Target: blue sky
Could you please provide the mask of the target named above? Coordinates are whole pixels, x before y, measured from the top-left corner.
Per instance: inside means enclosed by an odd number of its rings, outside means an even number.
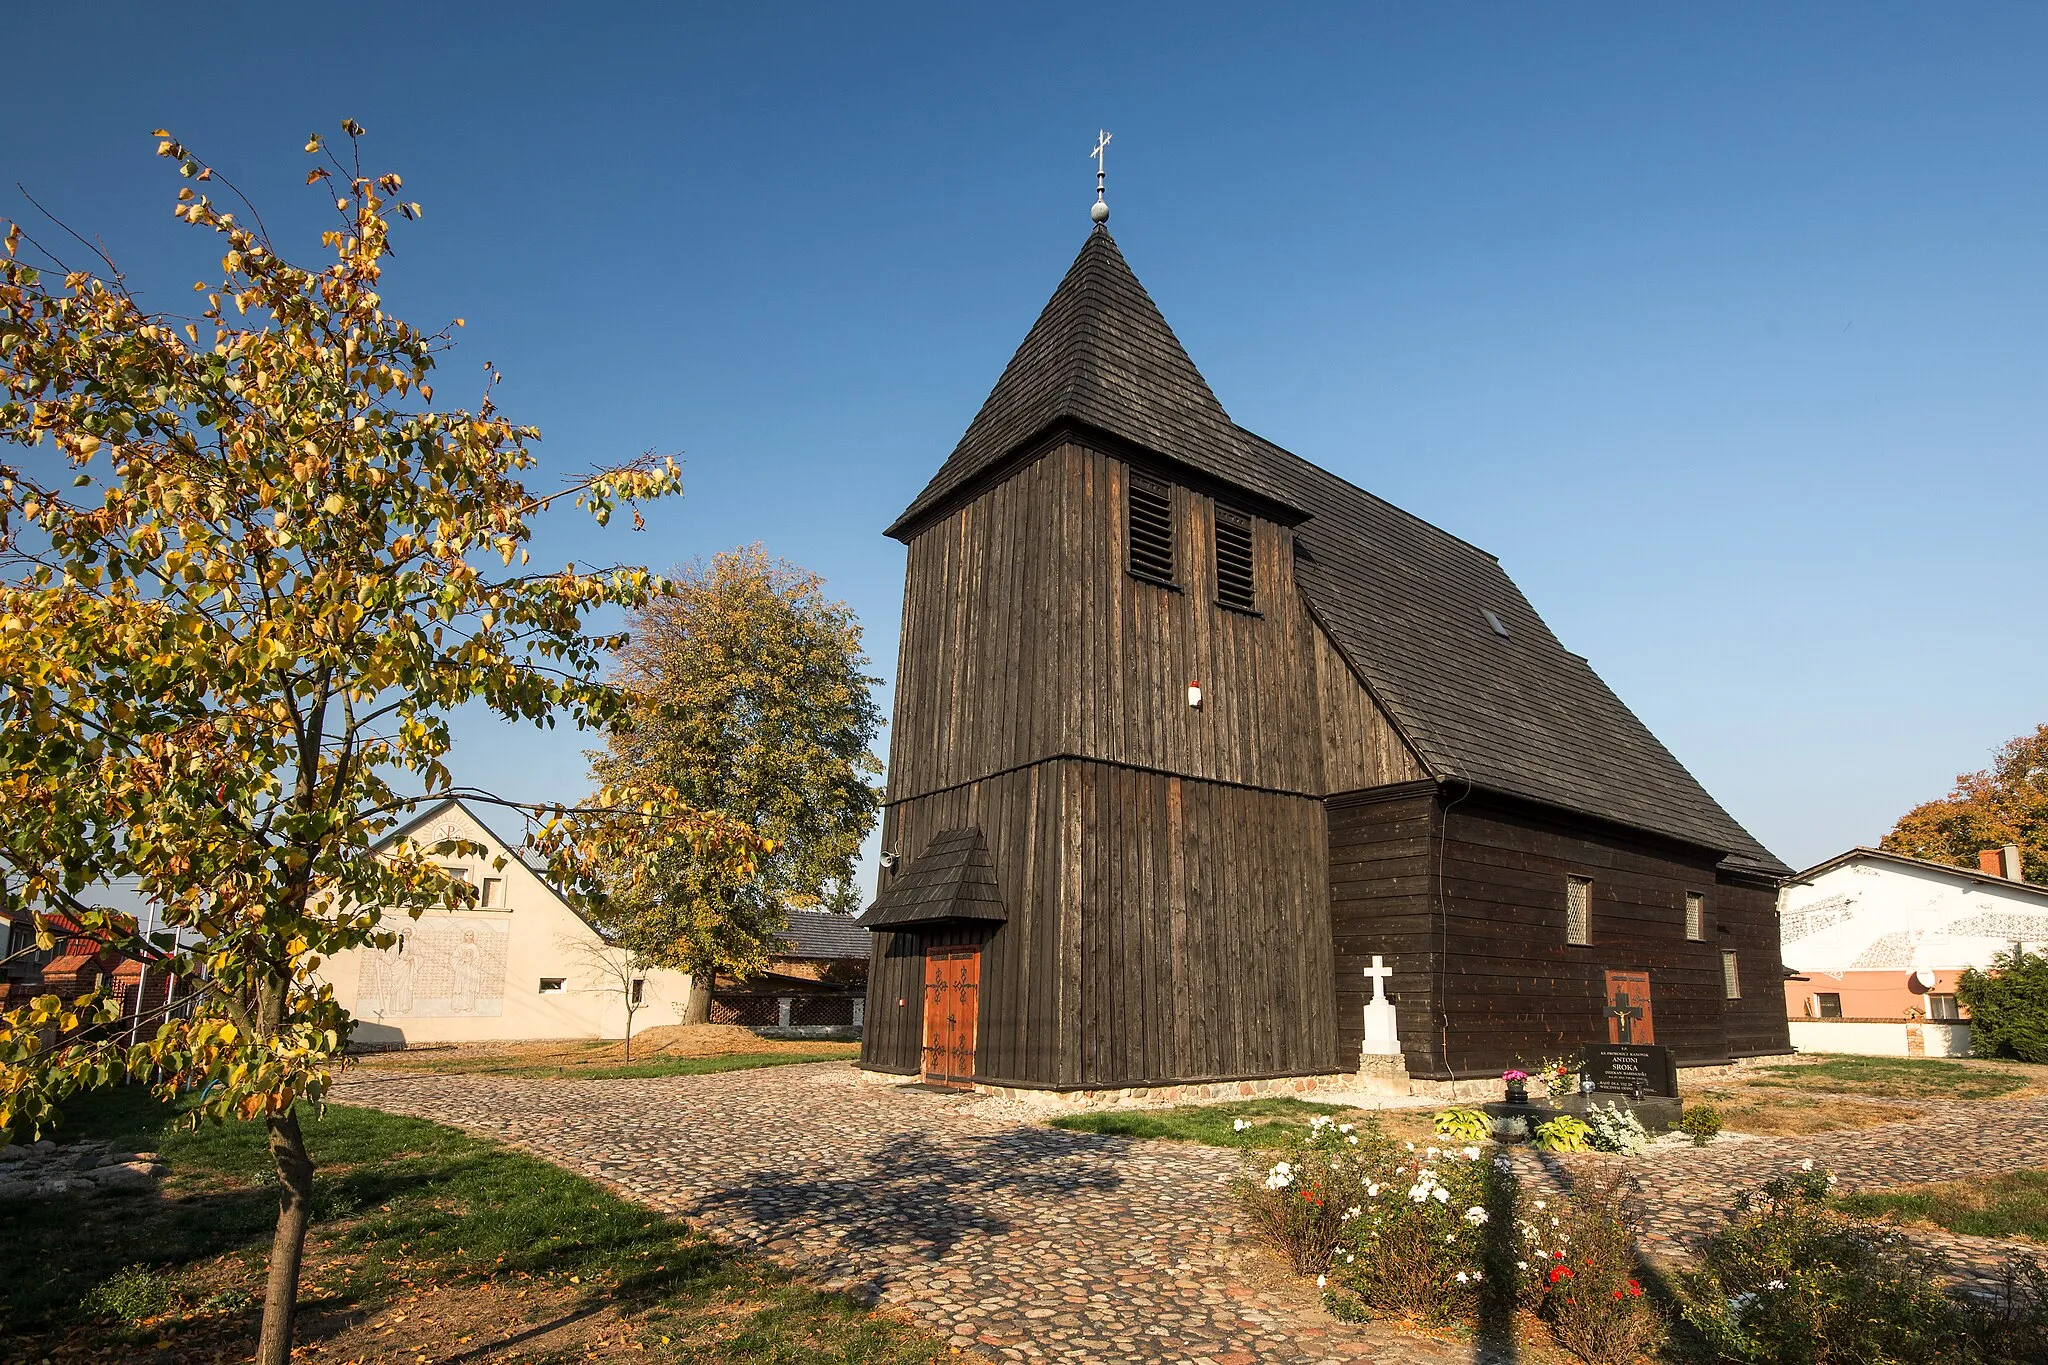
[[[879,674],[894,673],[903,551],[879,533],[944,458],[1085,235],[1095,129],[1109,127],[1112,225],[1126,254],[1236,420],[1497,554],[1569,647],[1581,652],[1734,813],[1795,866],[1879,837],[1901,812],[2048,715],[2048,654],[2037,596],[2048,571],[2048,178],[2048,8],[1859,5],[1087,7],[428,6],[280,14],[271,5],[51,7],[10,17],[10,40],[42,56],[17,72],[0,151],[0,212],[36,221],[12,183],[109,247],[135,282],[176,307],[217,250],[168,218],[175,182],[145,133],[166,125],[253,195],[280,241],[311,257],[323,212],[303,180],[303,136],[352,115],[369,128],[369,165],[401,172],[427,216],[404,231],[385,295],[406,318],[469,322],[437,391],[466,402],[486,358],[505,370],[501,406],[544,430],[543,456],[562,472],[656,448],[686,459],[687,498],[652,510],[647,533],[550,531],[547,554],[670,565],[752,540],[822,573],[863,618]],[[586,738],[464,721],[455,760],[461,778],[530,800],[579,795]]]

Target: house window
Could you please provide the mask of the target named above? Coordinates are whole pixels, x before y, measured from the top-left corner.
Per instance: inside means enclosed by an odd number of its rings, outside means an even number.
[[[1697,892],[1687,892],[1685,896],[1685,932],[1687,940],[1696,941],[1703,941],[1705,937],[1704,927],[1705,895]]]
[[[1219,506],[1216,510],[1215,537],[1216,599],[1219,605],[1235,610],[1250,613],[1256,612],[1255,579],[1252,543],[1252,527],[1247,517]]]
[[[1571,945],[1590,945],[1590,921],[1593,883],[1590,878],[1572,876],[1567,879],[1567,920],[1566,927],[1567,943]]]
[[[1956,996],[1952,994],[1928,994],[1927,999],[1927,1015],[1930,1020],[1943,1021],[1954,1021],[1960,1018]]]
[[[1816,1017],[1823,1019],[1839,1019],[1843,1017],[1840,993],[1816,993],[1813,998],[1815,1006]]]
[[[487,907],[502,907],[504,903],[504,882],[503,878],[485,877],[481,883],[480,905]]]
[[[631,981],[630,998],[633,1005],[638,1006],[644,1003],[644,990],[645,982],[644,978],[636,978]]]
[[[1172,497],[1170,487],[1134,476],[1127,486],[1127,561],[1129,573],[1138,578],[1168,586],[1177,584]]]
[[[566,978],[540,978],[538,990],[540,994],[557,994],[566,992]]]
[[[1722,969],[1725,999],[1736,1000],[1741,998],[1741,993],[1736,952],[1732,950],[1722,950]]]

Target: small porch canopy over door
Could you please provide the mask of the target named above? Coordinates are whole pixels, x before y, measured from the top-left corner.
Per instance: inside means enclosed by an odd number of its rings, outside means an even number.
[[[970,1085],[977,1072],[977,1045],[980,1034],[981,945],[1008,920],[990,853],[978,826],[942,832],[932,838],[914,862],[894,877],[859,921],[864,927],[895,937],[887,958],[907,957],[919,1005],[918,1017],[904,1019],[889,1050],[902,1057],[914,1047],[918,1068],[927,1083],[955,1087]]]
[[[936,834],[913,863],[893,878],[858,922],[869,930],[910,928],[920,925],[962,921],[980,921],[1001,925],[1007,918],[991,857],[981,830],[977,826]]]

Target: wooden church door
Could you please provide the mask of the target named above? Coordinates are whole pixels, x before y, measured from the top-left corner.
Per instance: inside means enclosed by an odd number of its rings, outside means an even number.
[[[930,1084],[964,1086],[974,1077],[979,977],[979,950],[978,946],[927,948],[925,970],[922,1071],[924,1080]]]
[[[1649,972],[1639,970],[1610,970],[1606,971],[1606,1013],[1611,1043],[1652,1044],[1655,1040]]]

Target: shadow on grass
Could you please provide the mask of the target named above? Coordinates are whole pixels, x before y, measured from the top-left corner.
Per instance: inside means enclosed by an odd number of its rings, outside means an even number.
[[[520,1330],[521,1342],[610,1310],[710,1325],[720,1342],[697,1357],[709,1361],[786,1359],[924,1361],[937,1353],[921,1334],[867,1315],[847,1296],[819,1292],[757,1258],[737,1253],[672,1220],[541,1161],[422,1120],[335,1106],[301,1115],[316,1163],[315,1224],[301,1309],[301,1341],[328,1339],[413,1285],[539,1284],[542,1319]],[[215,1258],[240,1255],[252,1280],[268,1247],[276,1213],[275,1186],[259,1125],[178,1130],[173,1112],[141,1096],[117,1092],[76,1106],[65,1139],[94,1136],[161,1152],[173,1169],[169,1196],[57,1200],[10,1208],[8,1251],[15,1264],[38,1266],[40,1274],[0,1278],[0,1358],[49,1355],[34,1334],[76,1332],[115,1341],[129,1329],[80,1307],[89,1291],[124,1266],[144,1265],[177,1283],[187,1307],[224,1273]],[[255,1324],[254,1311],[211,1316],[199,1327],[233,1355]]]

